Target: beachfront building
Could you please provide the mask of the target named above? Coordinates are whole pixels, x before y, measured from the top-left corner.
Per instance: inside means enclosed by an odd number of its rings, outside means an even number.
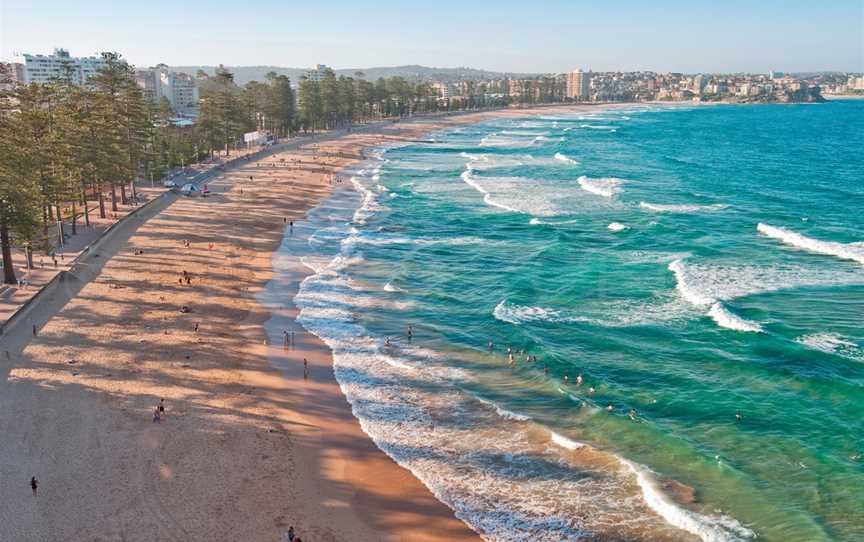
[[[320,82],[327,71],[332,71],[332,69],[326,65],[322,64],[315,64],[310,70],[305,73],[305,77],[309,80],[315,82]]]
[[[567,74],[566,89],[566,97],[578,101],[587,101],[590,96],[590,85],[591,77],[590,72],[583,72],[580,68]]]
[[[51,55],[38,55],[24,54],[24,83],[47,84],[58,80],[67,79],[74,85],[83,85],[106,64],[101,57],[72,57],[68,51],[63,49],[55,49]]]
[[[194,79],[187,74],[171,71],[163,63],[151,69],[136,71],[136,80],[138,84],[153,101],[158,103],[163,97],[167,99],[174,111],[181,116],[196,116],[199,99],[199,92]]]
[[[436,93],[437,97],[441,99],[449,99],[454,93],[454,89],[452,85],[444,82],[433,82],[430,86],[432,90]]]

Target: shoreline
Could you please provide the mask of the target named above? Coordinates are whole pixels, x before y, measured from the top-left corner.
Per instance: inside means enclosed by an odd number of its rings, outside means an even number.
[[[284,219],[298,220],[331,192],[326,176],[361,159],[360,150],[389,141],[410,140],[428,132],[496,117],[530,115],[531,109],[473,113],[432,119],[412,119],[289,143],[260,160],[237,165],[209,183],[213,194],[207,198],[177,198],[153,217],[128,224],[127,235],[99,251],[100,264],[75,277],[71,300],[44,307],[36,317],[47,322],[34,338],[24,328],[1,338],[12,355],[0,365],[0,430],[5,436],[0,452],[0,499],[9,504],[0,511],[0,538],[18,540],[121,538],[128,540],[275,540],[292,524],[301,536],[320,539],[427,540],[478,539],[414,477],[381,452],[363,432],[333,378],[328,349],[307,334],[296,342],[315,359],[308,388],[300,390],[296,363],[285,373],[270,363],[264,325],[271,315],[255,298],[273,277],[272,259],[283,237]],[[159,398],[165,398],[167,417],[157,425],[150,418]],[[342,155],[318,157],[315,148],[338,146]],[[39,498],[30,496],[29,476],[40,479]],[[191,272],[192,284],[177,283],[182,271]],[[592,106],[562,106],[560,111],[591,110]]]

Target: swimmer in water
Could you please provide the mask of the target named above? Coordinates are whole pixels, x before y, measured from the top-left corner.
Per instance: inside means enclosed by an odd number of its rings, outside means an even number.
[[[488,346],[490,352],[494,350],[494,343],[491,341],[489,341]]]
[[[608,412],[613,412],[615,408],[614,406],[610,404],[610,405],[607,406],[606,409]]]
[[[510,365],[513,365],[515,361],[514,358],[513,353],[509,354],[508,359]]]
[[[631,420],[635,420],[637,415],[637,411],[633,408],[631,408],[628,413],[628,417],[629,416]]]
[[[569,376],[567,375],[566,374],[563,378],[564,383],[565,385],[569,385]]]
[[[584,379],[581,373],[577,376],[576,382],[577,386],[581,386],[583,384],[584,380]]]
[[[389,336],[387,337],[385,337],[385,346],[389,347],[391,344]]]
[[[740,421],[739,422],[743,420],[743,415],[739,412],[741,411],[736,411],[735,415],[736,421]]]
[[[588,388],[590,389],[588,390],[590,395],[593,395],[595,392],[596,391],[594,387],[593,386]]]

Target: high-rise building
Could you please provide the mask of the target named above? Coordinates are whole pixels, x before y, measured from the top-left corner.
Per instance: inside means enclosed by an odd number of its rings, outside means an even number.
[[[55,49],[51,55],[35,55],[27,54],[23,55],[25,60],[24,69],[24,83],[46,84],[59,80],[68,79],[72,84],[79,85],[86,83],[88,79],[97,73],[106,64],[101,57],[71,57],[68,51],[63,49]]]
[[[328,66],[321,64],[315,64],[310,70],[306,72],[305,76],[311,81],[320,82],[326,72],[332,70]]]
[[[566,97],[579,101],[585,101],[589,99],[590,95],[590,81],[591,77],[590,72],[584,72],[580,69],[571,72],[567,75],[566,90]]]
[[[163,97],[168,100],[172,108],[178,115],[187,116],[193,116],[197,114],[197,107],[199,99],[198,89],[193,78],[187,74],[171,71],[164,65],[159,65],[152,69],[136,71],[136,80],[138,84],[153,101],[158,102]]]

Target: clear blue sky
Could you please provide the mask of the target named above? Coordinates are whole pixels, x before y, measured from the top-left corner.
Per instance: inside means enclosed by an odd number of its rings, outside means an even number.
[[[119,51],[134,65],[181,64],[270,65],[304,67],[318,62],[341,68],[419,64],[443,67],[466,66],[506,71],[559,72],[576,68],[699,72],[832,70],[864,71],[864,0],[643,0],[569,0],[435,0],[428,2],[401,1],[265,0],[228,1],[179,0],[0,0],[0,58],[9,60],[15,52],[45,53],[60,45],[79,57],[105,50]]]

